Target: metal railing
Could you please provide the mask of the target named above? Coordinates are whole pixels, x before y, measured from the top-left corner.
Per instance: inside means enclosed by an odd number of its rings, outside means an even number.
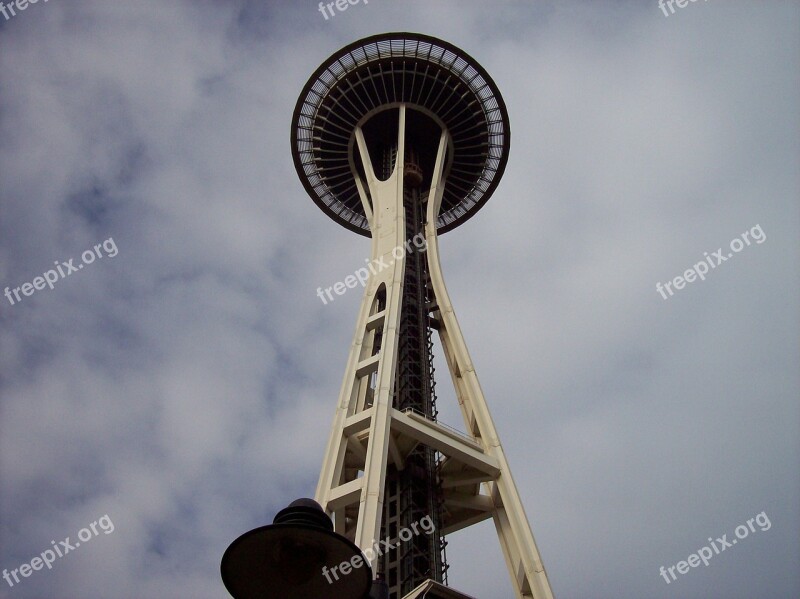
[[[470,442],[470,443],[480,445],[480,443],[473,437],[467,433],[461,431],[439,420],[435,420],[428,417],[420,411],[413,408],[407,408],[401,411],[405,414],[413,414],[424,419],[426,421],[439,426]]]

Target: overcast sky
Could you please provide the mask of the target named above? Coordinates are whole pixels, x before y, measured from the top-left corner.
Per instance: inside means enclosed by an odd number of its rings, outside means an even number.
[[[445,278],[557,598],[798,599],[800,582],[800,3],[774,0],[692,2],[666,17],[655,1],[543,1],[369,0],[325,20],[314,1],[50,0],[0,18],[0,287],[13,297],[0,299],[0,569],[12,570],[106,515],[115,526],[12,586],[0,578],[0,598],[107,599],[207,599],[228,597],[219,577],[219,561],[228,543],[298,497],[313,495],[360,301],[360,289],[323,306],[315,291],[351,274],[369,255],[369,241],[334,224],[308,198],[293,168],[288,141],[296,96],[315,68],[336,49],[365,36],[386,31],[416,31],[445,39],[475,57],[495,79],[509,109],[512,137],[509,165],[496,193],[478,215],[440,240]],[[508,599],[513,594],[493,525],[489,521],[449,537],[450,584],[480,599]],[[770,523],[667,585],[658,568],[670,567],[763,512]],[[17,300],[12,291],[70,260],[85,267]],[[441,420],[463,429],[446,370],[438,360]],[[665,299],[657,289],[707,257],[716,267]],[[750,244],[733,254],[729,243],[747,231]]]

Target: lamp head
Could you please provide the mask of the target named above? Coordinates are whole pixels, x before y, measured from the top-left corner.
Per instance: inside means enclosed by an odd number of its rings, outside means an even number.
[[[366,599],[372,584],[372,571],[365,558],[360,568],[353,568],[347,575],[325,576],[323,568],[331,569],[361,553],[356,545],[344,537],[333,532],[332,522],[318,503],[310,499],[298,499],[276,515],[272,524],[249,531],[235,540],[224,553],[221,564],[221,575],[225,586],[234,599],[324,599],[331,597],[346,599]]]

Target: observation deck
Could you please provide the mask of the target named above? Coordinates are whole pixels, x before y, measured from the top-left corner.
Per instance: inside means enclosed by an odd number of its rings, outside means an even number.
[[[423,173],[430,177],[441,130],[446,129],[449,134],[442,203],[436,225],[437,233],[443,233],[458,226],[476,213],[492,195],[505,169],[510,143],[509,119],[504,102],[493,80],[472,57],[449,43],[430,36],[414,33],[384,33],[359,40],[334,53],[313,73],[300,94],[292,120],[291,141],[294,164],[305,189],[317,205],[337,223],[367,237],[370,232],[359,190],[364,171],[355,139],[355,128],[362,127],[369,146],[383,143],[383,131],[391,130],[401,103],[407,107],[407,142],[414,150]]]

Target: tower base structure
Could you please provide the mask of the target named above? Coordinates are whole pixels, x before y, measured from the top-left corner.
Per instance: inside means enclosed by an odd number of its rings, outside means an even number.
[[[404,599],[475,599],[474,597],[461,593],[449,587],[443,585],[432,580],[428,580],[403,598]]]

